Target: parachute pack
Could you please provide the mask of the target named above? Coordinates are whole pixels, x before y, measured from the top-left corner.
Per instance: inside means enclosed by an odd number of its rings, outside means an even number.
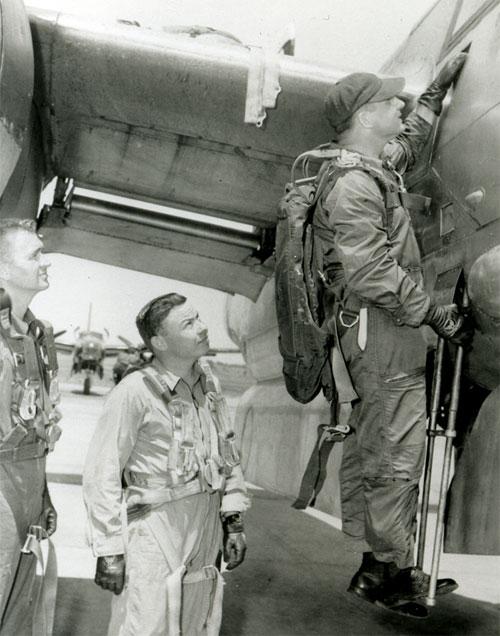
[[[376,180],[383,194],[385,202],[384,224],[388,232],[392,224],[392,209],[401,203],[402,193],[384,178],[382,173],[367,165],[359,154],[349,152],[327,144],[299,155],[292,167],[291,179],[279,204],[275,251],[275,296],[279,333],[279,347],[283,362],[283,373],[287,390],[294,399],[302,403],[309,403],[322,389],[328,401],[332,401],[337,393],[329,355],[334,342],[334,336],[323,320],[321,288],[325,282],[323,272],[323,256],[314,235],[319,229],[314,227],[313,221],[314,211],[319,198],[332,190],[338,177],[351,169],[360,169],[370,173]],[[323,162],[316,176],[309,176],[310,162]],[[298,169],[302,169],[302,178],[296,179]]]
[[[283,360],[283,373],[288,392],[296,400],[303,403],[311,401],[323,387],[328,398],[332,396],[334,387],[332,374],[328,359],[331,337],[324,325],[319,324],[319,310],[315,288],[316,271],[313,264],[317,257],[314,248],[312,218],[316,203],[326,187],[333,187],[328,176],[327,163],[323,163],[320,173],[315,177],[308,177],[308,165],[311,160],[322,160],[326,162],[339,156],[340,151],[320,148],[300,155],[293,164],[291,183],[287,184],[285,194],[279,203],[275,253],[275,295],[279,332],[279,347]],[[297,181],[295,175],[299,165],[305,176]]]

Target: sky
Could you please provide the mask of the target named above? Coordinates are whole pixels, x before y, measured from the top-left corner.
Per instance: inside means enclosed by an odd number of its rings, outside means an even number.
[[[98,22],[108,22],[116,19],[137,20],[142,26],[157,29],[169,25],[204,25],[230,32],[246,44],[277,50],[292,29],[295,34],[295,57],[328,64],[338,69],[376,72],[436,1],[434,0],[300,0],[141,0],[31,0],[24,3],[31,7],[81,15]],[[135,342],[140,340],[134,324],[135,316],[144,303],[155,296],[172,291],[177,291],[189,297],[209,327],[212,347],[226,347],[232,345],[225,327],[226,294],[198,286],[53,253],[50,258],[50,288],[35,298],[31,306],[37,315],[52,322],[56,330],[68,330],[62,340],[70,343],[75,327],[86,327],[90,303],[92,303],[92,328],[100,330],[106,328],[110,333],[109,343],[116,343],[118,333]],[[45,193],[45,201],[50,201],[50,193]]]

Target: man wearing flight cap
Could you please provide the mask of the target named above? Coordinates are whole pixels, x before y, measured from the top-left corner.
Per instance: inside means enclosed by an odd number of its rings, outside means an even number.
[[[425,617],[428,611],[415,601],[426,596],[430,577],[413,566],[419,479],[422,473],[425,441],[426,411],[425,378],[426,344],[419,327],[426,323],[442,337],[458,341],[466,332],[464,320],[455,305],[438,306],[424,290],[420,254],[407,209],[422,207],[424,198],[406,193],[400,174],[411,168],[432,131],[433,124],[440,112],[445,94],[465,62],[465,53],[444,65],[435,80],[419,98],[415,109],[403,123],[401,116],[404,103],[399,97],[404,86],[404,78],[380,78],[370,73],[354,73],[340,80],[330,91],[326,99],[326,116],[334,131],[334,146],[341,149],[339,157],[331,162],[332,182],[320,198],[315,212],[316,240],[320,241],[328,297],[336,302],[326,302],[325,313],[337,326],[341,347],[357,396],[349,422],[354,432],[345,438],[341,476],[341,490],[344,531],[369,546],[348,590],[365,599],[415,617]],[[452,591],[458,586],[450,578],[438,581],[438,595]]]

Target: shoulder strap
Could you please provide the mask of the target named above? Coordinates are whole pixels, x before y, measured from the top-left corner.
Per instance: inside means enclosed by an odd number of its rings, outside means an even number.
[[[217,384],[215,380],[215,377],[210,366],[207,362],[200,362],[199,360],[198,364],[202,372],[201,379],[200,377],[203,392],[206,394],[209,393],[214,393],[218,394]]]
[[[143,376],[143,380],[145,384],[155,396],[160,398],[167,406],[173,400],[173,394],[165,380],[161,376],[152,366],[146,366],[139,370]]]
[[[34,341],[41,356],[41,360],[46,370],[54,374],[58,371],[58,367],[55,343],[54,340],[53,329],[50,323],[35,318],[29,309],[26,315],[28,322],[28,334],[32,336]]]
[[[331,161],[341,156],[342,148],[332,148],[330,144],[324,144],[316,148],[300,154],[293,163],[291,174],[291,181],[293,185],[301,185],[314,182],[316,186],[315,194],[311,203],[312,207],[326,191],[331,191],[340,175],[348,170],[360,169],[368,173],[375,179],[383,194],[385,211],[383,218],[384,228],[389,237],[392,228],[393,210],[402,204],[400,193],[394,185],[386,179],[382,172],[362,160],[355,164],[351,165],[335,166]],[[323,162],[319,171],[316,176],[309,176],[309,160],[315,160]],[[295,173],[300,167],[304,178],[296,180]]]
[[[362,161],[355,165],[343,166],[327,173],[328,177],[327,182],[329,192],[335,185],[337,180],[341,175],[350,170],[361,170],[371,175],[377,183],[382,193],[384,201],[384,209],[383,220],[384,228],[389,238],[392,229],[393,217],[393,210],[402,204],[400,194],[396,187],[384,177],[382,172]],[[318,184],[317,198],[326,192],[326,188],[318,194],[320,187]],[[315,232],[319,229],[315,225]]]
[[[333,188],[337,179],[340,175],[340,170],[331,169],[331,165],[330,162],[324,162],[317,176],[317,185],[313,201],[313,205],[325,194],[329,193]]]
[[[385,213],[383,215],[384,228],[387,234],[389,239],[393,223],[393,212],[395,208],[402,205],[400,193],[396,186],[385,178],[382,172],[371,166],[361,161],[359,168],[364,170],[374,178],[381,190],[384,200]]]
[[[10,333],[11,323],[11,300],[9,294],[2,288],[0,288],[0,330]]]

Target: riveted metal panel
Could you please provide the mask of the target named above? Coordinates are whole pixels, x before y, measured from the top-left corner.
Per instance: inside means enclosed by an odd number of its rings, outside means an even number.
[[[0,7],[0,146],[0,196],[2,195],[17,163],[28,136],[30,127],[30,117],[33,89],[33,51],[28,20],[22,0],[1,0]]]
[[[170,34],[122,25],[101,25],[66,16],[34,13],[30,16],[37,58],[37,98],[47,121],[48,156],[55,174],[74,178],[80,185],[262,225],[274,224],[276,203],[289,176],[289,168],[295,156],[306,149],[328,140],[331,134],[323,114],[323,101],[328,88],[341,75],[334,68],[302,64],[286,56],[280,57],[280,81],[282,88],[276,108],[269,110],[263,130],[244,122],[247,76],[253,57],[245,46],[208,46]]]

